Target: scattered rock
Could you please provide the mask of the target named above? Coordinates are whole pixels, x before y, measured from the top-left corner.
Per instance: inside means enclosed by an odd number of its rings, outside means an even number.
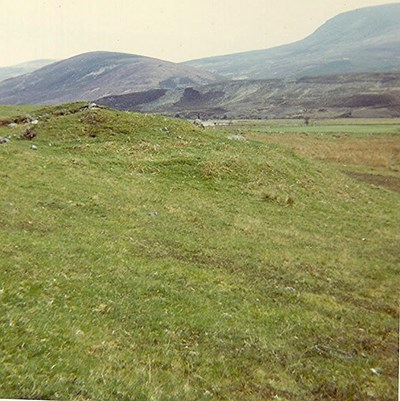
[[[80,112],[87,110],[91,110],[104,109],[108,107],[104,106],[101,106],[93,102],[89,102],[87,105],[78,110]]]
[[[10,128],[16,127],[17,125],[17,123],[13,122],[11,123],[9,123],[8,126]]]
[[[246,138],[243,136],[239,134],[231,134],[230,136],[229,134],[227,138],[232,140],[241,141],[246,141]]]
[[[11,137],[9,136],[5,136],[7,137],[2,137],[0,140],[0,144],[4,144],[9,142]]]
[[[31,144],[30,147],[30,149],[35,150],[37,150],[37,146],[33,144]]]
[[[26,124],[30,124],[34,121],[37,121],[37,119],[33,117],[29,114],[27,114],[19,121]]]
[[[33,121],[32,119],[31,124],[36,125],[37,125],[39,121],[36,119],[34,120]]]

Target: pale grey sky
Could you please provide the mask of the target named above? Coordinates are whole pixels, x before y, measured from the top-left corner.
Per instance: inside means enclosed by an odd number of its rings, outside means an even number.
[[[192,59],[271,47],[302,39],[311,33],[327,20],[342,12],[367,6],[398,2],[398,0],[254,0],[36,0],[0,0],[0,39],[1,47],[0,66],[10,65],[31,60],[44,58],[61,59],[89,51],[102,50],[125,52],[149,56],[176,62]]]

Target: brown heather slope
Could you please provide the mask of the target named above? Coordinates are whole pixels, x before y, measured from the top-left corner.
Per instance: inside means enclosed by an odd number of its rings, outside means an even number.
[[[390,73],[349,74],[323,77],[277,80],[243,80],[220,82],[191,88],[159,91],[152,91],[107,97],[97,100],[98,103],[123,110],[160,113],[168,115],[179,115],[183,117],[195,118],[199,112],[205,118],[302,118],[306,116],[327,118],[338,117],[400,117],[400,72]]]

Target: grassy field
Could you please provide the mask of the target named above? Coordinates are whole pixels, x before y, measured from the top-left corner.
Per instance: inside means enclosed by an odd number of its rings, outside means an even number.
[[[368,173],[372,177],[369,181],[373,182],[373,176],[379,177],[388,177],[389,187],[400,192],[400,119],[341,119],[313,121],[309,126],[305,126],[302,120],[251,121],[237,122],[229,126],[227,131],[243,134],[249,139],[265,143],[283,146],[307,157],[319,160],[336,163],[344,171],[352,171]],[[396,183],[394,186],[389,183]]]
[[[35,112],[39,119],[33,142],[16,139],[27,127],[0,127],[0,136],[14,135],[9,143],[0,145],[0,398],[27,398],[65,400],[372,400],[397,400],[397,385],[400,193],[356,178],[348,173],[398,176],[399,125],[379,125],[379,132],[367,125],[340,126],[335,132],[276,123],[272,126],[252,122],[203,131],[182,120],[103,110],[75,112],[80,108],[71,105]],[[321,151],[339,153],[355,142],[370,154],[352,160],[321,156]],[[377,143],[386,160],[375,167]],[[241,133],[247,141],[235,141],[228,139],[230,133]],[[312,152],[317,143],[321,146],[317,155]]]

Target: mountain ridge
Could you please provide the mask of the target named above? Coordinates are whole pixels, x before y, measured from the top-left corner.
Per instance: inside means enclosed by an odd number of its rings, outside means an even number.
[[[188,61],[184,64],[206,69],[229,78],[238,79],[268,79],[275,78],[325,75],[349,73],[376,72],[387,72],[400,70],[400,10],[400,3],[396,3],[357,9],[337,15],[329,20],[310,35],[303,39],[292,43],[271,48],[231,54]]]
[[[0,104],[51,104],[82,100],[89,101],[106,97],[128,94],[132,101],[142,103],[142,95],[135,95],[135,101],[130,94],[147,92],[147,101],[153,104],[155,95],[163,104],[166,94],[159,91],[167,91],[169,97],[173,90],[179,88],[196,88],[222,81],[223,93],[225,83],[232,79],[264,80],[269,79],[281,79],[279,85],[283,85],[285,79],[294,90],[293,81],[301,77],[332,76],[351,74],[393,72],[400,71],[400,23],[400,3],[363,8],[343,13],[329,20],[305,39],[289,44],[270,49],[253,51],[209,58],[183,63],[174,63],[140,55],[116,52],[97,51],[82,54],[47,65],[34,72],[0,82]],[[209,102],[216,102],[212,95]],[[248,105],[254,105],[251,98]],[[260,100],[265,101],[265,93]],[[242,89],[247,84],[241,84]]]
[[[14,65],[0,67],[0,82],[10,78],[29,73],[41,68],[52,63],[56,62],[58,60],[46,59],[40,59],[36,60],[32,60]]]
[[[46,66],[32,73],[0,82],[0,103],[17,104],[50,104],[81,100],[92,100],[102,96],[157,88],[172,88],[210,83],[217,80],[217,75],[190,67],[149,57],[124,53],[114,52],[96,51],[81,54]]]

